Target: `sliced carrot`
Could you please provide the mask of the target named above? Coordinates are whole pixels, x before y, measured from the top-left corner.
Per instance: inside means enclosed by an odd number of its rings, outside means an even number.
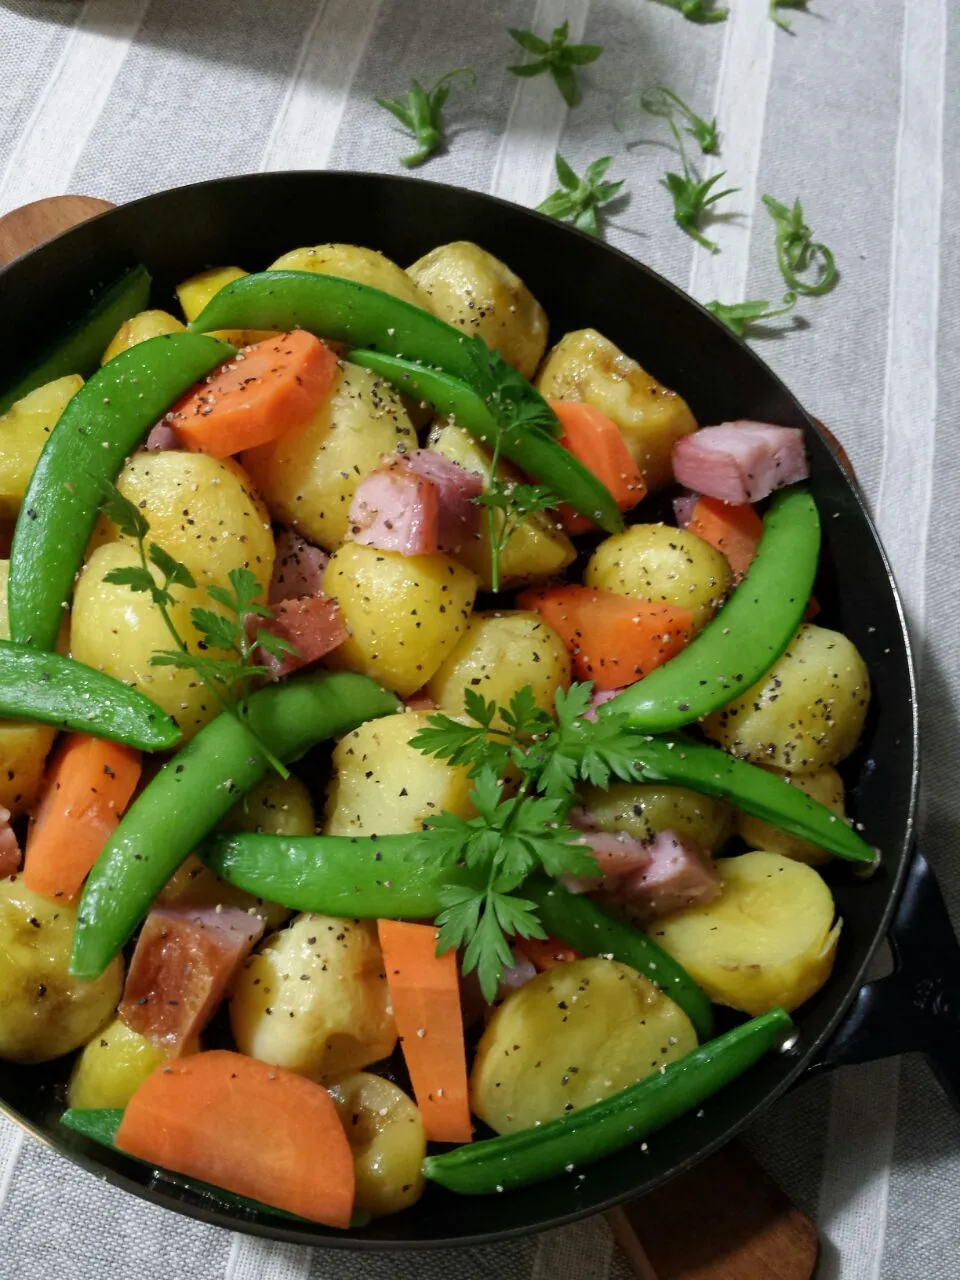
[[[46,777],[44,794],[28,833],[24,877],[27,888],[49,897],[71,899],[77,894],[129,802],[140,778],[140,752],[118,744],[77,733],[69,735],[55,752]]]
[[[561,444],[596,475],[611,493],[622,512],[631,509],[645,496],[646,486],[639,469],[619,429],[613,421],[594,406],[578,401],[553,400],[549,402],[563,429]],[[561,522],[568,532],[584,532],[594,527],[593,523],[565,505],[559,508]]]
[[[599,589],[572,584],[554,588],[526,590],[517,597],[518,607],[537,611],[561,638],[570,652],[577,679],[594,681],[597,690],[617,689],[637,681],[680,651],[691,638],[693,617],[691,611],[678,606],[647,602]]]
[[[549,936],[544,939],[515,937],[512,941],[513,947],[529,960],[539,972],[543,972],[560,964],[570,962],[581,958],[579,953],[555,937]]]
[[[115,1146],[154,1165],[195,1178],[308,1219],[341,1228],[349,1226],[354,1203],[354,1166],[349,1144],[331,1096],[324,1087],[290,1071],[232,1051],[214,1050],[175,1060],[155,1070],[135,1092],[126,1109],[115,1138]]]
[[[270,441],[305,424],[331,390],[336,372],[336,359],[332,351],[316,337],[299,329],[243,349],[189,392],[177,403],[164,420],[175,430],[184,447],[222,458]]]
[[[470,1143],[472,1136],[462,1014],[455,952],[449,951],[440,957],[436,955],[437,930],[432,926],[381,919],[378,923],[379,938],[398,1031],[417,1104],[421,1112],[427,1138],[441,1142]]]
[[[763,532],[763,522],[751,504],[732,504],[710,497],[699,497],[696,503],[687,529],[711,545],[726,557],[734,574],[738,579],[743,576],[753,560]]]

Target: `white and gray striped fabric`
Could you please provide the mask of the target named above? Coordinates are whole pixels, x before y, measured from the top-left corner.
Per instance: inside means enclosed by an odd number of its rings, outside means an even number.
[[[550,191],[555,148],[577,168],[608,153],[629,194],[613,211],[608,238],[702,299],[776,298],[782,293],[761,193],[802,198],[809,222],[835,250],[843,278],[834,293],[801,308],[806,323],[760,349],[805,404],[844,439],[868,492],[903,591],[922,664],[925,779],[922,840],[960,916],[960,799],[956,726],[960,697],[960,583],[956,562],[960,470],[960,5],[945,0],[813,0],[811,14],[789,12],[795,35],[779,32],[767,18],[768,0],[732,0],[729,22],[700,28],[649,0],[128,0],[0,0],[0,211],[65,190],[125,201],[171,185],[240,172],[300,168],[396,170],[405,143],[373,99],[467,63],[477,69],[477,87],[450,100],[450,148],[421,172],[532,206]],[[354,1280],[505,1277],[509,1280],[608,1280],[628,1274],[601,1219],[518,1244],[462,1252],[377,1259],[263,1244],[148,1207],[76,1170],[0,1121],[0,1280],[128,1280]],[[816,1216],[824,1241],[823,1280],[955,1280],[960,1273],[960,1128],[922,1063],[906,1060],[847,1070],[795,1092],[751,1132],[753,1149],[795,1199]],[[674,229],[661,177],[667,152],[654,145],[628,145],[612,124],[624,94],[665,82],[692,103],[719,116],[724,135],[722,159],[742,215],[714,225],[723,252],[712,256]],[[586,70],[584,104],[569,113],[547,79],[517,80],[503,73],[518,52],[505,33],[509,25],[546,32],[566,19],[572,35],[605,45],[603,60]]]

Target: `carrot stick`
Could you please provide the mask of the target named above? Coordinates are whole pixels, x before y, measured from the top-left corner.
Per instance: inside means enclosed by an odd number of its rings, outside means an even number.
[[[231,1051],[215,1050],[172,1061],[154,1071],[136,1091],[126,1109],[115,1138],[115,1146],[154,1165],[198,1179],[308,1219],[346,1229],[351,1219],[355,1185],[352,1153],[332,1098],[324,1087],[290,1071]]]
[[[635,682],[679,652],[692,636],[692,612],[678,606],[641,601],[600,589],[573,584],[560,587],[528,590],[516,597],[519,608],[536,610],[561,638],[570,652],[578,680],[593,680],[598,690],[617,689]]]
[[[540,973],[559,965],[581,958],[579,953],[555,937],[549,936],[545,939],[515,937],[512,941],[513,948],[527,958]]]
[[[44,794],[28,833],[24,877],[27,888],[49,897],[71,899],[76,895],[132,797],[140,775],[140,752],[118,744],[77,733],[68,736],[54,754],[46,778]]]
[[[763,530],[763,522],[751,504],[730,504],[714,498],[700,496],[696,503],[687,529],[711,545],[725,555],[736,578],[741,578],[749,567],[755,555]]]
[[[184,396],[163,420],[175,430],[185,448],[222,458],[270,441],[305,424],[331,390],[336,372],[336,357],[322,341],[302,330],[296,330],[243,349]]]
[[[563,434],[560,443],[572,453],[604,483],[622,511],[630,510],[645,496],[646,486],[638,467],[619,429],[613,421],[594,406],[578,401],[553,400],[549,402],[561,424]],[[559,508],[561,521],[567,532],[584,532],[594,527],[592,522],[564,505]]]
[[[472,1135],[462,1017],[455,952],[436,955],[437,930],[431,926],[380,919],[377,928],[400,1041],[427,1137],[438,1142],[471,1142]]]

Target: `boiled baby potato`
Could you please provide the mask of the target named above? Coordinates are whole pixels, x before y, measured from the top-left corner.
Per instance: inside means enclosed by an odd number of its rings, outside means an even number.
[[[90,1039],[111,1019],[122,992],[123,961],[117,956],[99,977],[90,982],[71,977],[69,967],[77,910],[63,901],[52,901],[27,889],[20,875],[0,880],[0,1058],[21,1062],[42,1062],[69,1053]]]
[[[650,784],[618,783],[608,788],[586,787],[580,792],[583,806],[601,830],[626,832],[640,841],[652,841],[660,832],[671,831],[708,853],[714,853],[732,835],[733,815],[728,805],[721,801],[681,787],[656,783]]]
[[[811,997],[827,980],[832,970],[840,928],[830,890],[815,869],[774,853],[758,851],[719,860],[716,865],[722,881],[722,894],[707,905],[689,907],[654,924],[651,934],[688,972],[713,1001],[755,1016],[779,1006],[790,1012]]]
[[[442,554],[408,556],[347,542],[330,558],[323,581],[326,594],[335,598],[350,632],[349,638],[327,657],[328,666],[360,671],[405,697],[415,692],[433,676],[464,633],[478,585],[475,575],[454,560]]]
[[[479,1042],[470,1078],[471,1110],[500,1134],[531,1128],[601,1100],[650,1075],[694,1049],[698,1040],[685,1013],[650,981],[626,965],[604,958],[590,958],[559,964],[513,991],[494,1013]]]
[[[409,739],[426,726],[429,713],[405,712],[367,722],[341,739],[333,753],[334,774],[328,791],[324,834],[354,836],[410,833],[422,830],[426,818],[447,811],[466,818],[475,812],[469,797],[472,787],[465,769],[424,754],[409,745]]]
[[[284,254],[269,266],[268,270],[306,271],[334,276],[350,280],[382,291],[421,309],[430,310],[429,301],[405,272],[381,252],[365,247],[339,243],[328,243],[293,250]]]
[[[650,602],[676,605],[692,611],[694,629],[699,630],[710,620],[722,603],[732,583],[731,571],[725,556],[702,539],[687,531],[661,524],[637,524],[601,543],[590,559],[584,576],[587,585]]]
[[[677,394],[662,385],[608,339],[592,328],[567,333],[549,354],[540,371],[536,384],[543,395],[550,399],[583,401],[602,411],[620,428],[650,492],[671,484],[673,477],[671,456],[674,442],[698,429],[697,424],[685,401]]]
[[[243,463],[276,519],[331,552],[346,538],[349,526],[348,514],[359,480],[378,467],[383,458],[399,450],[416,447],[416,438],[408,416],[395,390],[371,372],[347,362],[340,362],[332,394],[327,397],[304,427],[284,434],[277,440],[244,452]]]
[[[479,335],[494,350],[526,377],[532,377],[543,355],[547,339],[548,321],[544,310],[521,279],[503,262],[472,242],[458,241],[435,248],[407,269],[408,274],[427,298],[434,314],[471,335]]]
[[[0,804],[16,816],[30,809],[37,797],[41,787],[46,759],[56,736],[56,729],[30,721],[0,720]],[[0,639],[10,640],[7,604],[9,561],[0,559]]]
[[[196,274],[181,283],[175,291],[186,319],[191,322],[197,318],[212,298],[227,285],[250,274],[239,267],[229,266],[211,268]],[[258,330],[221,330],[211,332],[210,336],[216,337],[240,347],[273,337],[274,331]]]
[[[576,551],[570,539],[549,513],[539,512],[526,517],[510,535],[500,556],[500,578],[502,586],[515,586],[540,581],[560,573],[575,559]],[[432,430],[428,447],[470,471],[485,474],[488,466],[488,455],[466,430],[452,423]],[[461,548],[457,558],[478,575],[485,590],[491,588],[489,527],[484,511],[477,540]],[[502,480],[519,479],[519,474],[506,463],[500,463],[496,476]],[[503,513],[496,511],[497,526],[502,527]]]
[[[239,1051],[321,1081],[359,1069],[392,1053],[397,1036],[375,923],[309,913],[297,916],[288,926],[272,935],[246,963],[236,980],[230,1003],[230,1021]]]
[[[203,578],[228,588],[230,570],[248,568],[265,588],[272,578],[275,549],[269,514],[244,470],[232,459],[218,460],[204,453],[181,451],[138,452],[126,463],[116,482],[121,493],[142,511],[150,526],[150,539],[187,566],[199,584]],[[134,540],[122,534],[116,525],[102,516],[94,533],[93,548],[105,542],[124,542],[135,546]]]
[[[737,832],[752,849],[760,849],[815,866],[829,861],[833,856],[830,852],[770,824],[741,810],[737,815]],[[793,785],[826,806],[842,819],[845,811],[845,793],[843,780],[834,768],[827,767],[812,774],[789,774],[776,770],[787,784]]]
[[[810,624],[801,625],[783,656],[771,667],[766,676],[737,699],[703,720],[704,733],[730,752],[758,764],[767,764],[793,774],[815,772],[839,762],[855,748],[862,731],[870,699],[869,675],[865,663],[853,643],[840,633]]]
[[[508,706],[513,696],[526,686],[531,687],[536,705],[553,714],[557,690],[570,688],[570,659],[566,647],[554,631],[534,612],[510,611],[473,614],[462,639],[427,685],[427,694],[444,710],[457,714],[465,712],[465,691],[470,689],[501,706]],[[494,723],[502,727],[499,715]]]
[[[146,310],[124,321],[101,357],[101,365],[105,364],[116,356],[142,342],[159,336],[186,331],[186,326],[174,316],[162,310]]]
[[[423,1192],[424,1184],[421,1165],[426,1152],[426,1142],[422,1117],[416,1105],[399,1087],[382,1077],[366,1072],[356,1072],[328,1086],[351,1147],[355,1176],[355,1210],[377,1217],[397,1212],[416,1202]]]
[[[150,664],[155,651],[172,649],[173,643],[160,611],[147,594],[133,592],[128,586],[107,582],[104,577],[114,569],[140,567],[137,549],[125,542],[112,542],[98,547],[88,559],[75,588],[71,626],[71,657],[137,688],[175,718],[186,737],[190,737],[222,710],[218,702],[193,671]],[[192,607],[218,609],[202,588],[170,587],[174,602],[168,607],[172,622],[191,650],[198,653],[200,637],[191,620]],[[158,570],[153,571],[156,582],[162,581]]]
[[[52,430],[66,406],[83,385],[83,379],[77,375],[69,375],[40,386],[12,405],[0,418],[0,517],[16,518],[39,456]]]
[[[144,1036],[130,1028],[118,1017],[89,1041],[75,1063],[68,1085],[67,1100],[70,1108],[125,1108],[133,1094],[148,1076],[166,1061],[166,1055]]]

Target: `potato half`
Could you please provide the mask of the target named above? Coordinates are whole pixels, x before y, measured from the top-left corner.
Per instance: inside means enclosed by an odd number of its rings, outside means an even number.
[[[290,250],[271,264],[268,270],[285,270],[304,271],[330,275],[352,280],[396,297],[414,306],[429,310],[429,302],[406,272],[382,253],[371,248],[341,243],[327,243]]]
[[[52,430],[66,406],[83,385],[83,379],[77,375],[69,375],[40,386],[12,405],[0,418],[0,516],[15,520],[39,456]]]
[[[830,861],[833,855],[828,851],[776,827],[742,811],[737,814],[737,832],[751,848],[760,849],[815,866]],[[835,769],[828,767],[811,774],[789,774],[779,771],[785,783],[796,787],[828,807],[836,815],[843,818],[845,811],[845,791],[843,781]]]
[[[658,833],[671,831],[695,844],[706,853],[715,853],[733,832],[733,812],[723,801],[681,787],[662,784],[617,783],[608,788],[584,787],[581,792],[583,806],[603,830],[624,831],[641,841],[653,840]]]
[[[68,1083],[67,1104],[73,1108],[125,1108],[134,1092],[155,1069],[166,1061],[166,1055],[144,1036],[130,1028],[118,1017],[89,1041],[76,1061]]]
[[[30,809],[37,798],[42,782],[46,759],[58,731],[50,726],[28,721],[2,720],[0,724],[0,804],[16,816]],[[0,559],[0,639],[10,640],[7,602],[9,561]],[[65,628],[61,628],[61,636],[65,635]]]
[[[359,1071],[338,1081],[329,1088],[351,1147],[355,1176],[355,1210],[377,1216],[398,1212],[416,1202],[423,1192],[424,1182],[421,1166],[427,1148],[422,1117],[415,1103],[398,1086],[379,1076]]]
[[[186,326],[178,319],[164,310],[145,310],[123,322],[101,357],[101,364],[105,364],[121,353],[144,341],[160,336],[186,331]]]

